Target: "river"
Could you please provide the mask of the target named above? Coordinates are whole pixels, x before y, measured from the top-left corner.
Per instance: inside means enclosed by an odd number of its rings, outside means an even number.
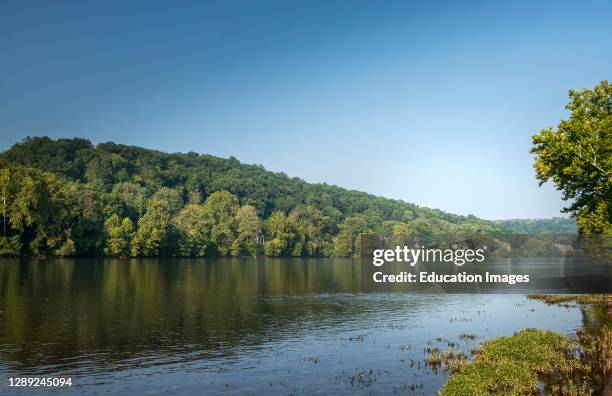
[[[356,259],[59,259],[37,260],[1,259],[0,268],[0,392],[8,390],[8,378],[26,375],[71,377],[73,386],[62,390],[81,393],[146,394],[350,394],[435,394],[445,381],[447,373],[424,365],[425,348],[434,346],[443,351],[451,347],[467,353],[484,339],[508,334],[530,326],[571,334],[584,323],[581,309],[552,306],[526,299],[527,290],[445,290],[438,285],[411,289],[405,285],[378,285],[371,281],[372,265]],[[531,268],[533,275],[557,268],[555,262],[520,263]],[[19,389],[33,393],[58,391],[54,389]],[[464,333],[474,334],[476,339],[460,337]]]

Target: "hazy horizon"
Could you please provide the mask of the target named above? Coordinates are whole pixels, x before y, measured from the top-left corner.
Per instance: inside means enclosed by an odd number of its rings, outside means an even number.
[[[327,183],[462,215],[472,214],[484,219],[542,218],[563,217],[561,195],[550,182],[539,188],[532,168],[531,135],[566,118],[567,90],[592,87],[608,76],[612,60],[607,41],[612,33],[612,4],[603,1],[527,3],[447,2],[427,3],[323,2],[301,3],[269,2],[186,2],[180,7],[161,2],[133,3],[89,3],[61,1],[51,3],[5,2],[0,6],[0,43],[4,56],[0,68],[0,151],[28,136],[83,137],[95,143],[108,141],[172,152],[195,152],[227,158],[232,155],[244,163],[264,165],[266,169],[315,183]]]

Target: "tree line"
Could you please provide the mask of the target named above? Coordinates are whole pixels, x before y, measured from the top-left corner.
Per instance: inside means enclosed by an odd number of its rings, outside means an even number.
[[[0,255],[114,256],[152,257],[159,256],[243,256],[306,257],[352,256],[360,253],[360,235],[372,232],[385,237],[431,244],[444,236],[502,232],[504,228],[472,216],[459,216],[397,200],[387,199],[326,184],[312,184],[283,174],[266,171],[261,165],[245,165],[232,157],[226,159],[193,153],[174,154],[112,143],[93,144],[85,139],[51,139],[47,137],[28,137],[0,155],[0,192],[2,196],[2,232]]]

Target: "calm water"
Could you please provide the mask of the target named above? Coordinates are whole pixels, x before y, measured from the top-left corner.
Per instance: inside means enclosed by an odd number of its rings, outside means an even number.
[[[162,393],[249,394],[387,394],[393,392],[412,394],[435,394],[447,377],[442,371],[435,372],[423,364],[424,348],[429,345],[447,349],[450,342],[467,352],[484,338],[510,334],[527,326],[548,329],[570,334],[583,324],[583,313],[577,308],[550,307],[527,299],[524,294],[442,294],[437,286],[410,292],[402,285],[379,286],[371,282],[371,264],[347,259],[297,260],[201,259],[133,260],[36,260],[24,261],[0,259],[0,393],[8,390],[8,377],[22,375],[71,376],[76,386],[69,391],[84,393],[158,394]],[[531,262],[532,273],[554,273],[556,262]],[[477,340],[460,340],[462,331],[479,335]],[[366,371],[365,381],[359,381],[360,370]]]

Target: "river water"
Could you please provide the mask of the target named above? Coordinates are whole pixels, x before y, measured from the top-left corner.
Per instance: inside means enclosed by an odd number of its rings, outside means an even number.
[[[61,391],[56,389],[9,389],[8,377],[29,376],[71,376],[73,387],[60,390],[81,393],[146,394],[352,394],[435,394],[445,381],[447,373],[424,365],[425,347],[462,350],[467,353],[484,339],[513,333],[528,326],[571,334],[584,323],[581,309],[550,306],[526,298],[527,291],[499,288],[480,292],[476,289],[447,292],[437,284],[413,289],[405,285],[381,285],[371,282],[372,264],[350,259],[185,259],[129,260],[75,259],[26,260],[2,259],[0,263],[0,392],[40,393]],[[532,269],[532,274],[556,271],[556,262],[541,261],[518,264]],[[475,334],[475,339],[460,338],[461,333]]]

